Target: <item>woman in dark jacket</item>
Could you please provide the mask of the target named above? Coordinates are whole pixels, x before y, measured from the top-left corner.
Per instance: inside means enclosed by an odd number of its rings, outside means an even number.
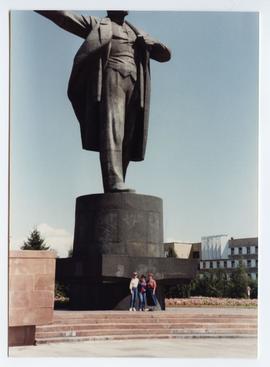
[[[143,275],[142,274],[139,280],[138,288],[139,298],[139,311],[145,311],[146,303],[146,292],[147,288],[146,277]]]

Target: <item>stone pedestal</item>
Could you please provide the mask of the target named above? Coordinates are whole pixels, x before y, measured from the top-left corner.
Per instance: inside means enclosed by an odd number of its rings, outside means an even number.
[[[35,329],[36,325],[47,324],[51,322],[53,317],[54,299],[55,277],[55,263],[56,253],[53,251],[39,251],[26,250],[22,251],[10,251],[9,258],[9,346],[19,345],[34,344],[35,338]]]
[[[76,203],[75,226],[73,253],[74,257],[96,256],[98,254],[104,254],[149,257],[164,257],[163,242],[163,225],[162,200],[156,197],[136,194],[132,193],[114,193],[112,194],[99,194],[82,196],[77,198]]]
[[[103,310],[108,309],[127,309],[130,296],[129,285],[131,274],[136,271],[147,276],[147,272],[153,272],[158,282],[158,291],[157,295],[162,309],[165,309],[164,296],[164,285],[175,281],[191,279],[196,275],[198,261],[165,258],[163,244],[163,223],[162,200],[156,197],[131,193],[112,193],[82,196],[76,199],[76,207],[73,257],[68,259],[58,259],[56,276],[58,281],[64,281],[70,284],[70,305],[71,309]]]
[[[112,309],[122,309],[127,310],[130,297],[129,286],[131,272],[135,270],[140,274],[146,274],[149,272],[153,272],[158,285],[158,299],[163,309],[165,307],[163,289],[165,285],[175,284],[193,279],[196,275],[198,264],[197,260],[170,258],[136,257],[113,255],[102,255],[95,258],[73,258],[57,259],[56,273],[56,277],[58,281],[71,284],[71,294],[70,305],[71,309],[99,310]]]

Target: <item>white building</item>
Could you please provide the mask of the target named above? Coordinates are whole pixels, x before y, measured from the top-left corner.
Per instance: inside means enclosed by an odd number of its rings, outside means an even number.
[[[238,267],[240,261],[244,264],[250,277],[255,280],[258,276],[258,238],[228,239],[228,235],[219,235],[217,236],[212,236],[202,237],[202,251],[200,263],[200,269],[201,273],[214,269],[226,269],[228,273],[231,273],[234,269]]]
[[[205,236],[201,238],[201,259],[204,260],[225,259],[229,258],[228,257],[229,247],[229,240],[228,235],[215,235],[211,236]]]

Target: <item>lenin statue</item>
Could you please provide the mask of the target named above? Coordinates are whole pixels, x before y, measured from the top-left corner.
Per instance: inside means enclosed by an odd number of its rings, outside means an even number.
[[[150,69],[149,64],[150,58],[160,62],[170,61],[171,53],[167,47],[144,32],[136,28],[125,20],[128,11],[107,11],[107,16],[100,19],[93,16],[85,16],[65,11],[35,11],[52,21],[65,30],[85,39],[75,56],[68,87],[68,95],[80,125],[82,144],[83,149],[99,152],[102,173],[104,192],[117,192],[134,191],[125,186],[126,171],[130,161],[140,161],[144,159],[147,138],[150,95]]]

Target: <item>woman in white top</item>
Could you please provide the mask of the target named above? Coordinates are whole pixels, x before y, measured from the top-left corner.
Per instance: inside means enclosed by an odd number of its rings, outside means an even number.
[[[130,307],[129,311],[136,311],[135,305],[138,294],[138,285],[139,281],[137,272],[133,272],[129,287],[130,288],[131,296],[130,303]]]

